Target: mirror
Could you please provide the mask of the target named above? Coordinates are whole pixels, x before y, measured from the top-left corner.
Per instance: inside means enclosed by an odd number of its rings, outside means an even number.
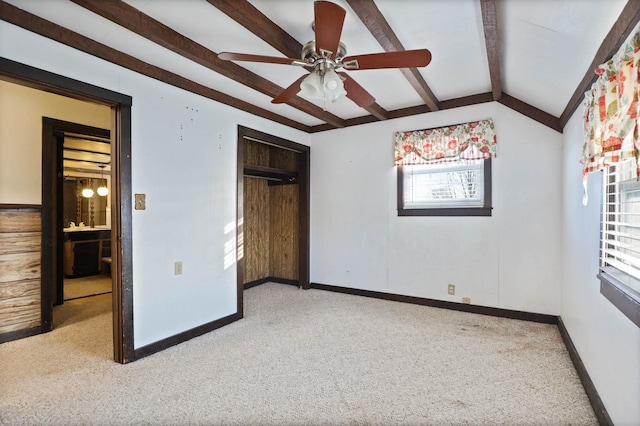
[[[108,187],[107,179],[84,177],[65,176],[63,186],[63,222],[64,228],[68,228],[73,221],[78,227],[82,221],[86,227],[92,227],[107,226],[108,222],[107,218],[108,196],[100,196],[97,192],[97,188],[103,185]],[[92,197],[86,199],[82,194],[82,190],[86,188],[91,188],[94,192]]]
[[[93,228],[97,227],[110,228],[110,203],[109,199],[110,177],[110,139],[65,133],[63,148],[63,168],[64,172],[63,187],[63,226],[66,231],[73,222],[78,227],[82,222],[85,227]],[[92,194],[88,197],[82,196],[85,189],[92,189]],[[97,192],[99,187],[107,187],[106,195],[103,191],[102,195]]]

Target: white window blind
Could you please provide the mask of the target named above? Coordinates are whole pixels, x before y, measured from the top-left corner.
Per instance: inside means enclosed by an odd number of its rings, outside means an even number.
[[[403,170],[404,208],[411,209],[436,208],[474,208],[483,207],[484,201],[484,173],[483,160],[469,160],[452,163],[447,163],[424,165],[405,166]]]
[[[601,255],[601,266],[602,270],[637,292],[640,292],[640,183],[635,175],[636,161],[632,159],[605,168],[604,173],[603,209],[602,220]]]

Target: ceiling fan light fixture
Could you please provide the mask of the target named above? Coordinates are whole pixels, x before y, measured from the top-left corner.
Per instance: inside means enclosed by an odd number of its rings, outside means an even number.
[[[331,102],[335,102],[339,99],[347,94],[344,88],[344,85],[341,77],[332,69],[326,71],[324,75],[323,91],[326,99],[330,100]]]
[[[300,88],[303,94],[309,98],[320,99],[324,99],[324,95],[320,76],[318,72],[314,71],[309,74],[300,84]]]
[[[321,76],[321,71],[317,70],[309,74],[300,84],[300,88],[304,96],[314,99],[335,102],[339,99],[347,94],[345,90],[342,78],[332,69],[327,69]]]

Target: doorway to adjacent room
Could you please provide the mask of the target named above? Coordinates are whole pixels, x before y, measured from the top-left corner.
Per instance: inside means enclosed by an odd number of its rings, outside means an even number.
[[[0,57],[0,79],[9,82],[45,92],[108,106],[110,110],[110,134],[106,136],[110,143],[109,153],[112,179],[110,188],[111,206],[111,225],[107,235],[97,236],[110,242],[101,244],[103,248],[110,247],[110,252],[99,250],[100,259],[111,257],[110,272],[113,281],[111,303],[113,310],[113,353],[116,362],[124,363],[135,360],[133,340],[132,259],[132,242],[131,227],[132,217],[131,170],[131,97]],[[49,331],[52,326],[53,303],[64,300],[64,286],[57,284],[64,281],[64,259],[60,252],[60,246],[64,249],[63,212],[62,198],[64,181],[63,164],[64,135],[67,130],[54,130],[57,122],[42,120],[42,192],[41,205],[30,205],[23,208],[19,205],[4,205],[0,208],[19,211],[23,210],[42,218],[30,225],[29,232],[42,236],[39,246],[42,253],[32,267],[38,273],[39,291],[36,296],[40,312],[28,326],[0,334],[0,341],[9,341]],[[104,134],[95,135],[92,130],[82,129],[78,134],[105,138]],[[14,211],[8,211],[8,215],[15,217]]]

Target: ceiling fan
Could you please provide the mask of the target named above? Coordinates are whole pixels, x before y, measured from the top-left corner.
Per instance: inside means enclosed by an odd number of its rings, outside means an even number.
[[[317,0],[314,4],[314,23],[315,39],[306,43],[303,47],[300,59],[227,52],[218,53],[218,57],[223,60],[257,62],[301,66],[310,71],[309,75],[302,76],[272,100],[272,103],[285,103],[302,91],[305,96],[334,102],[344,95],[361,107],[367,107],[375,102],[375,98],[363,88],[346,73],[335,71],[342,69],[353,71],[372,69],[425,67],[431,60],[430,50],[424,49],[346,56],[346,47],[340,40],[343,25],[346,13],[345,9],[329,1]]]

